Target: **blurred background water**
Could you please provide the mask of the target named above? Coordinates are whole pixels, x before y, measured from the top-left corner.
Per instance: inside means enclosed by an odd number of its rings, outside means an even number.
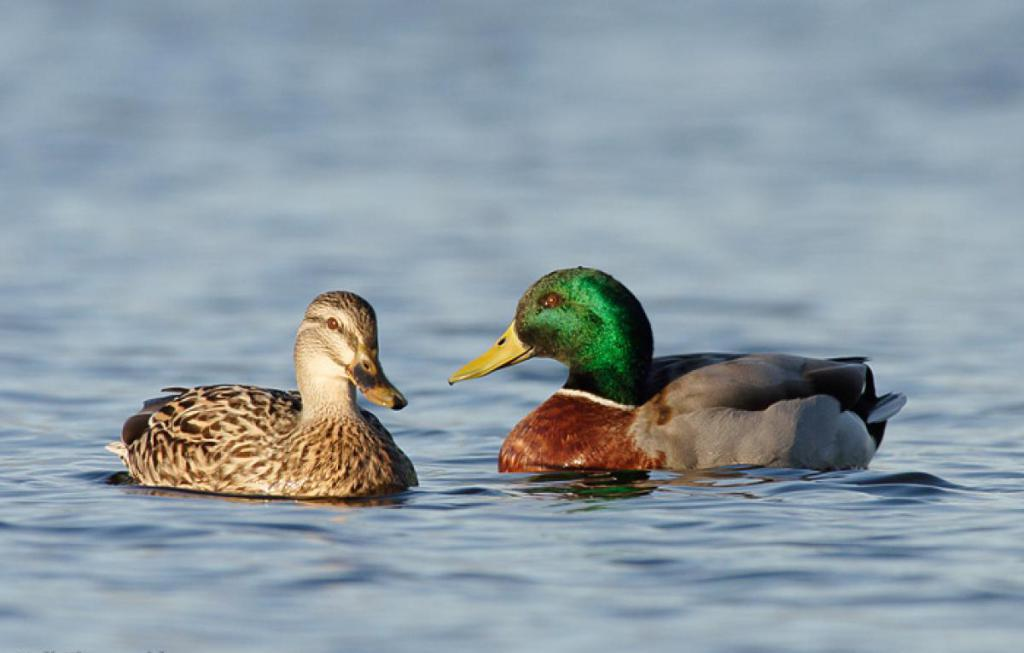
[[[1024,423],[1024,219],[1024,8],[1013,2],[807,2],[762,3],[102,2],[4,3],[0,47],[0,637],[3,651],[584,650],[626,648],[721,651],[1014,650],[1024,635]],[[495,456],[506,430],[562,381],[559,365],[541,360],[450,390],[444,378],[501,333],[524,287],[550,269],[582,264],[601,267],[626,283],[649,309],[660,354],[707,350],[781,350],[813,355],[871,355],[882,387],[911,397],[869,471],[817,474],[796,470],[744,470],[588,478],[495,474]],[[165,386],[235,381],[293,388],[290,346],[301,312],[315,293],[334,288],[357,290],[378,308],[384,368],[412,402],[401,414],[374,409],[418,466],[422,487],[388,500],[345,505],[251,502],[159,495],[105,482],[120,466],[103,448],[141,401]]]

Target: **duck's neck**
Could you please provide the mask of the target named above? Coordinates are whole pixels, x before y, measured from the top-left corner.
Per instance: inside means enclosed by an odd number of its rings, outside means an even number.
[[[328,359],[295,355],[297,385],[302,399],[302,421],[322,419],[338,419],[360,415],[353,383],[339,374],[337,366]]]
[[[642,328],[634,329],[620,324],[605,326],[582,350],[582,354],[567,362],[570,372],[564,388],[587,392],[620,404],[635,406],[643,403],[651,361],[652,343],[650,329],[645,319]]]
[[[634,370],[623,369],[619,367],[605,367],[594,369],[578,369],[570,370],[570,374],[563,388],[586,392],[617,403],[629,406],[636,406],[642,403],[646,385],[640,375]],[[645,377],[647,366],[642,368]]]

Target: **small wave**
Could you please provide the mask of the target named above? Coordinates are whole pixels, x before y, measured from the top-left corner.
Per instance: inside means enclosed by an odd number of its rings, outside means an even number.
[[[883,474],[875,477],[855,480],[853,484],[860,485],[881,485],[888,484],[925,486],[950,489],[969,489],[929,473],[923,472],[898,472]]]

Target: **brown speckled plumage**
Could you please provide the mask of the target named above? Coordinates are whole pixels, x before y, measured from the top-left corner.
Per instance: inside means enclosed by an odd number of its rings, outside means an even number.
[[[121,440],[108,447],[122,458],[135,480],[145,485],[224,493],[300,497],[337,497],[379,495],[401,491],[418,483],[414,467],[376,417],[356,406],[353,381],[373,400],[400,409],[406,402],[386,379],[377,360],[376,321],[370,305],[353,293],[325,293],[311,303],[297,337],[295,354],[300,393],[240,385],[222,385],[171,389],[175,394],[150,401],[124,424]]]

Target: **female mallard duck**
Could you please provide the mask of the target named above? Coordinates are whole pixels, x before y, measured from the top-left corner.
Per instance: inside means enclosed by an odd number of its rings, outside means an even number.
[[[653,338],[647,315],[632,293],[609,275],[595,269],[579,268],[554,271],[534,283],[520,299],[513,323],[489,350],[450,377],[449,383],[482,376],[536,356],[556,359],[570,368],[566,385],[519,422],[505,440],[499,455],[500,472],[531,472],[564,469],[695,469],[740,464],[779,467],[801,467],[821,470],[866,467],[881,442],[886,423],[907,401],[901,393],[876,396],[872,373],[862,358],[816,359],[780,354],[728,354],[708,353],[652,358]]]
[[[361,410],[356,403],[354,383],[373,403],[398,410],[407,404],[402,394],[387,380],[379,362],[376,317],[371,305],[353,293],[337,291],[320,294],[308,307],[296,337],[294,355],[298,392],[239,385],[225,385],[166,389],[176,394],[147,401],[142,410],[124,423],[121,440],[108,446],[127,466],[132,476],[141,484],[222,493],[302,497],[336,497],[378,495],[400,491],[418,484],[413,465],[392,439],[391,435],[371,413]]]

